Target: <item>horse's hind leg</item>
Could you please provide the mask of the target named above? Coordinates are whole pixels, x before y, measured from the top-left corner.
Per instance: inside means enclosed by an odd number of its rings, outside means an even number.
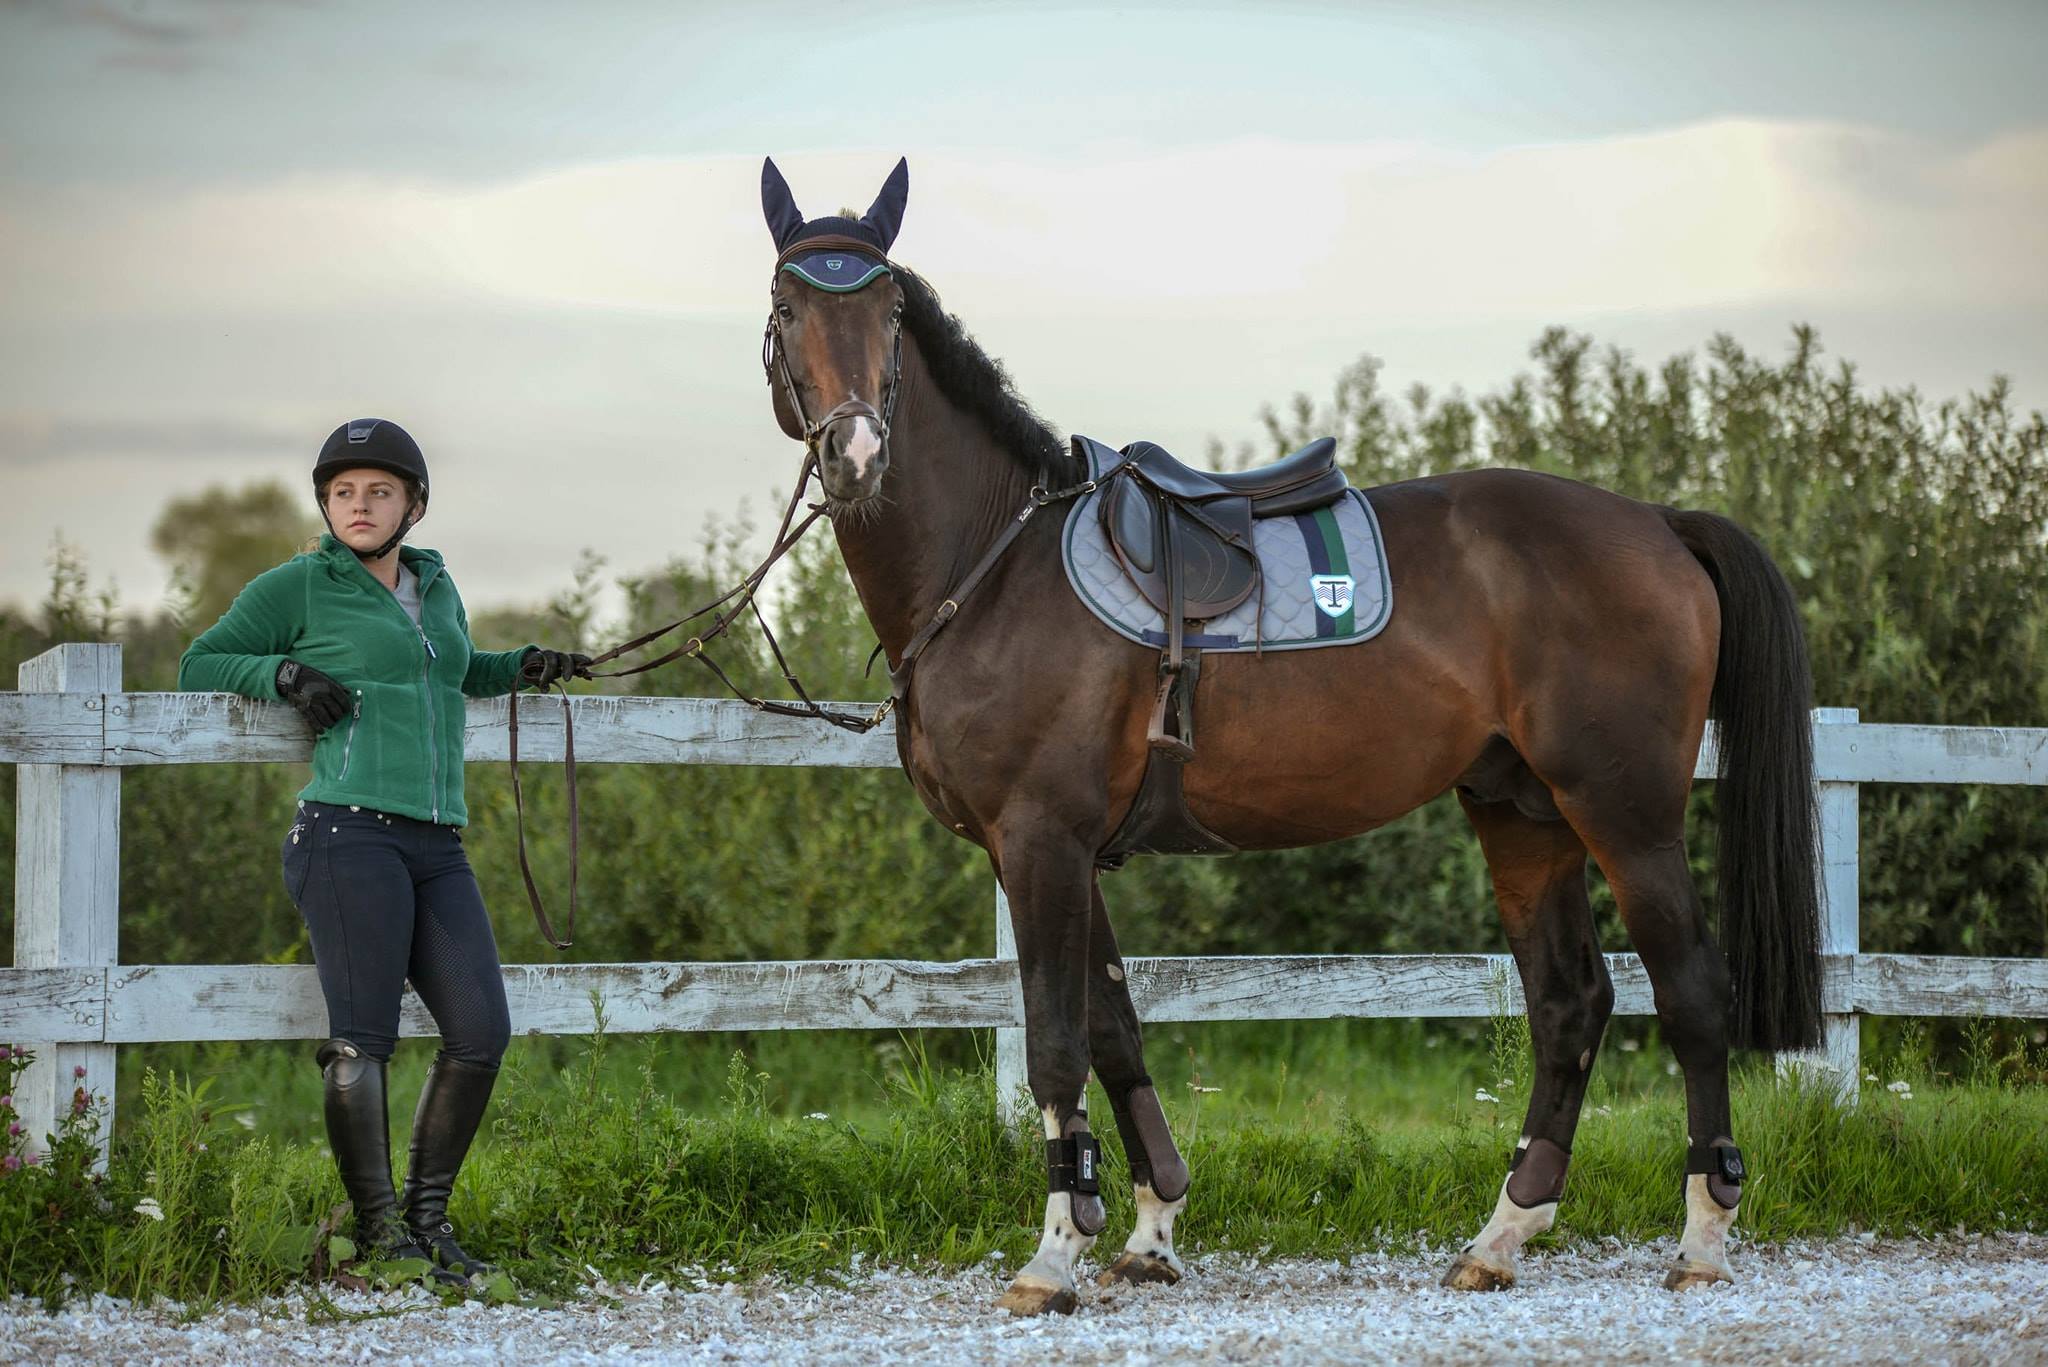
[[[1521,1136],[1488,1224],[1461,1252],[1443,1279],[1444,1286],[1466,1290],[1502,1290],[1515,1283],[1517,1249],[1528,1239],[1551,1227],[1562,1194],[1570,1150],[1595,1053],[1614,1000],[1611,983],[1598,947],[1586,891],[1586,848],[1563,819],[1535,820],[1508,801],[1480,802],[1461,789],[1459,797],[1479,836],[1489,866],[1503,923],[1519,971],[1528,1008],[1534,1070],[1530,1100]]]
[[[1612,888],[1625,926],[1651,980],[1659,1023],[1684,1074],[1688,1123],[1688,1155],[1685,1194],[1686,1220],[1677,1259],[1664,1282],[1673,1291],[1732,1280],[1726,1257],[1726,1238],[1734,1223],[1744,1174],[1740,1153],[1733,1142],[1728,1080],[1728,1030],[1730,982],[1724,957],[1712,938],[1682,847],[1679,843],[1611,845],[1594,834],[1588,841]]]
[[[1185,1271],[1173,1248],[1173,1225],[1186,1204],[1190,1174],[1174,1143],[1159,1100],[1144,1066],[1141,1032],[1098,880],[1094,890],[1090,932],[1089,1011],[1090,1052],[1096,1076],[1108,1095],[1131,1170],[1136,1211],[1134,1227],[1121,1255],[1097,1280],[1100,1285],[1179,1282]]]

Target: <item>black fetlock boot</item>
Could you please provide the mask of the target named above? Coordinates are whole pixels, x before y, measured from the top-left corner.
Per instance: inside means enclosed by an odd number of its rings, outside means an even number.
[[[462,1281],[435,1267],[432,1255],[410,1235],[400,1217],[391,1178],[385,1063],[367,1056],[351,1042],[337,1039],[326,1042],[317,1053],[324,1080],[324,1111],[330,1146],[353,1209],[358,1260],[376,1262],[419,1259],[429,1263],[435,1281],[452,1284]]]
[[[435,1264],[465,1278],[491,1274],[496,1267],[467,1253],[456,1240],[446,1210],[456,1177],[478,1128],[496,1081],[497,1071],[461,1062],[442,1054],[433,1063],[419,1099],[410,1146],[410,1162],[402,1200],[403,1219],[412,1240],[428,1250]]]

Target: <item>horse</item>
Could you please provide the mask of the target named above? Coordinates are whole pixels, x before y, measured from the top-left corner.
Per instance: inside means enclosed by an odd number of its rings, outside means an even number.
[[[1614,999],[1587,898],[1588,859],[1598,863],[1652,986],[1660,1027],[1683,1073],[1688,1123],[1683,1235],[1663,1282],[1674,1291],[1732,1280],[1726,1247],[1747,1172],[1732,1133],[1729,1049],[1809,1049],[1821,1031],[1808,656],[1786,579],[1747,531],[1714,512],[1675,510],[1537,472],[1487,468],[1364,490],[1381,530],[1399,610],[1369,643],[1295,652],[1209,654],[1191,691],[1203,721],[1199,750],[1178,769],[1186,815],[1238,850],[1301,846],[1359,835],[1453,789],[1481,844],[1528,1010],[1534,1072],[1527,1113],[1489,1219],[1444,1274],[1450,1288],[1497,1291],[1515,1284],[1519,1247],[1554,1223],[1589,1076]],[[891,667],[899,759],[931,815],[986,852],[1012,915],[1025,1016],[1028,1081],[1047,1143],[1048,1192],[1040,1243],[998,1302],[1015,1315],[1074,1310],[1077,1266],[1107,1223],[1084,1092],[1091,1068],[1109,1097],[1134,1188],[1135,1227],[1098,1284],[1177,1283],[1185,1274],[1172,1237],[1192,1184],[1146,1070],[1141,1032],[1101,885],[1101,853],[1132,807],[1157,750],[1156,713],[1167,688],[1159,652],[1110,632],[1080,603],[1063,575],[1059,535],[1088,473],[920,276],[889,256],[908,199],[908,164],[899,162],[866,214],[805,219],[772,159],[762,173],[763,210],[778,253],[762,353],[777,425],[807,448],[845,567]],[[1708,717],[1719,725],[1719,944],[1688,870],[1683,819]]]

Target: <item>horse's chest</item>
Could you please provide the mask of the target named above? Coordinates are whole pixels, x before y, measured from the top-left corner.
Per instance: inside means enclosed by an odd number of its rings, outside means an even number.
[[[913,710],[900,714],[897,738],[899,759],[920,800],[935,817],[957,833],[980,842],[982,826],[976,779],[988,777],[988,766],[963,760],[956,747],[939,744],[932,732]]]

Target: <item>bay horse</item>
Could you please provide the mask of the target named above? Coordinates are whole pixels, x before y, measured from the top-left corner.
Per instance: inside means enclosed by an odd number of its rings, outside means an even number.
[[[1783,576],[1749,534],[1723,516],[1646,504],[1564,478],[1493,468],[1421,478],[1365,491],[1383,534],[1398,610],[1370,643],[1288,653],[1210,654],[1199,675],[1200,750],[1181,774],[1188,815],[1241,850],[1300,846],[1358,835],[1454,789],[1481,842],[1528,1006],[1534,1073],[1527,1115],[1490,1219],[1444,1276],[1455,1289],[1503,1289],[1515,1282],[1517,1249],[1554,1222],[1584,1093],[1614,996],[1587,899],[1588,858],[1598,862],[1653,986],[1657,1016],[1684,1075],[1688,1130],[1683,1233],[1665,1284],[1675,1290],[1731,1279],[1725,1248],[1745,1174],[1729,1108],[1729,1048],[1811,1048],[1820,1036],[1820,986],[1808,666],[1797,610]],[[1091,1067],[1109,1096],[1135,1188],[1136,1227],[1100,1284],[1180,1280],[1172,1233],[1191,1184],[1146,1071],[1140,1030],[1100,883],[1098,857],[1139,793],[1162,665],[1158,651],[1114,635],[1076,598],[1063,573],[1059,535],[1086,472],[918,275],[889,257],[907,199],[908,167],[900,161],[866,215],[805,219],[771,160],[763,166],[763,207],[778,253],[763,355],[778,424],[815,458],[838,548],[895,677],[898,755],[919,797],[938,821],[985,849],[1011,907],[1025,1010],[1029,1088],[1042,1116],[1049,1176],[1042,1240],[999,1301],[1018,1315],[1075,1308],[1075,1267],[1106,1223],[1083,1092]],[[1683,818],[1708,715],[1720,725],[1718,945],[1687,867]]]

